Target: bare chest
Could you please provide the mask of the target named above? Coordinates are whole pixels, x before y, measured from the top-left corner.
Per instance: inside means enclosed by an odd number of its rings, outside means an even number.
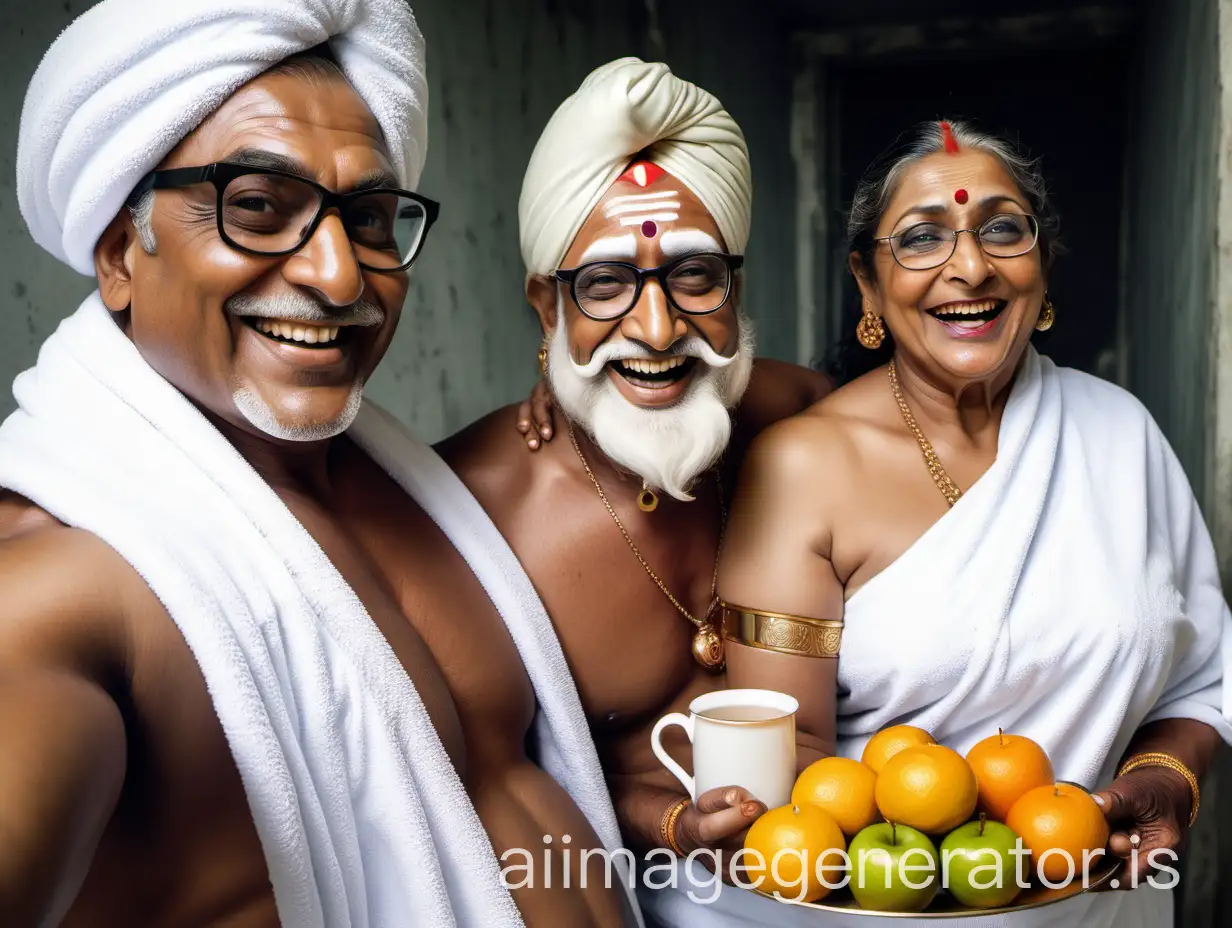
[[[930,474],[917,444],[905,440],[895,445],[896,454],[880,456],[877,466],[854,475],[849,491],[844,494],[833,515],[831,561],[849,599],[861,587],[888,567],[919,541],[950,510],[950,504]],[[943,461],[947,473],[960,490],[969,489],[993,463],[992,459],[953,460]]]
[[[467,763],[454,762],[467,781],[472,763],[483,763],[483,757],[522,758],[524,738],[535,713],[535,695],[516,647],[500,615],[470,567],[438,526],[384,475],[367,474],[344,493],[337,508],[346,518],[344,531],[355,550],[340,554],[335,562],[361,598],[427,702],[429,692],[435,702],[428,707],[447,747],[451,736],[463,746]],[[383,485],[389,493],[372,492]]]
[[[701,498],[689,504],[664,499],[653,513],[643,513],[629,500],[610,499],[624,528],[624,534],[598,496],[583,486],[566,498],[554,500],[552,530],[544,533],[527,512],[510,520],[507,536],[543,599],[575,677],[586,713],[596,729],[624,729],[656,716],[688,685],[698,667],[691,651],[696,621],[705,618],[713,600],[715,560],[718,548],[719,516],[716,500]]]

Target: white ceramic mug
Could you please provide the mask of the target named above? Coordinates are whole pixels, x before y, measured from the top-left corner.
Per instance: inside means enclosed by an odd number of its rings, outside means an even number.
[[[690,703],[689,716],[672,712],[658,721],[651,734],[652,748],[658,758],[686,789],[692,799],[714,788],[732,786],[743,787],[769,808],[788,805],[796,776],[796,742],[795,715],[798,710],[798,701],[787,694],[767,690],[745,689],[727,689],[699,696]],[[662,732],[672,724],[683,728],[692,744],[694,776],[690,777],[665,751],[661,742]]]

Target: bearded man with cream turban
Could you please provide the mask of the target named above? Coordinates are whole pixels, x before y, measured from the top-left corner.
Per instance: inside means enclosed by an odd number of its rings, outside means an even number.
[[[684,710],[698,694],[725,686],[715,629],[714,577],[725,504],[746,446],[758,431],[824,397],[830,384],[815,372],[753,358],[753,331],[741,308],[743,253],[749,237],[752,196],[749,155],[739,126],[712,94],[675,76],[666,65],[627,58],[599,67],[555,113],[535,147],[520,195],[520,226],[528,298],[544,327],[541,363],[568,431],[567,439],[541,443],[549,435],[536,427],[531,455],[515,428],[512,408],[497,411],[446,442],[441,450],[487,510],[531,576],[559,635],[608,778],[625,842],[641,855],[687,853],[702,848],[733,848],[764,807],[741,789],[715,790],[691,802],[650,751],[650,730],[663,713]]]
[[[423,40],[403,0],[104,0],[72,24],[49,50],[28,89],[18,151],[18,201],[35,240],[74,269],[97,277],[98,290],[64,320],[13,388],[20,408],[0,427],[0,820],[0,922],[5,926],[408,928],[625,925],[636,910],[581,853],[620,840],[576,695],[549,672],[565,663],[529,580],[476,501],[436,455],[361,394],[389,343],[437,204],[415,192],[427,146]],[[539,870],[503,879],[501,857],[530,847]],[[533,734],[543,769],[525,753]]]

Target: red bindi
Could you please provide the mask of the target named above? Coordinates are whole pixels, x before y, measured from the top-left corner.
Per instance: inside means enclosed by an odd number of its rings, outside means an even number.
[[[642,160],[634,163],[618,178],[618,182],[627,182],[643,188],[649,186],[666,174],[665,170],[649,161]]]
[[[961,205],[967,203],[969,198],[968,192],[964,189],[960,188],[954,193],[954,198],[957,203]]]
[[[652,220],[645,220],[641,226],[641,231],[644,237],[649,238],[654,238],[657,234],[657,224]]]

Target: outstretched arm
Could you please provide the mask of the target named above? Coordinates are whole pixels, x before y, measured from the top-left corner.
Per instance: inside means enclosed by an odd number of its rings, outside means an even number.
[[[59,924],[80,888],[118,797],[125,774],[126,752],[125,728],[117,705],[99,681],[101,649],[90,626],[66,600],[80,597],[55,592],[82,585],[71,556],[58,556],[44,534],[0,544],[0,599],[6,604],[0,635],[0,924],[20,928]],[[74,576],[78,583],[65,584],[64,576]]]
[[[843,588],[829,561],[829,535],[819,473],[824,467],[815,452],[816,424],[798,419],[773,427],[754,443],[746,458],[727,531],[719,573],[719,592],[724,604],[724,632],[729,685],[734,688],[763,688],[789,693],[799,701],[798,729],[812,738],[816,749],[829,755],[834,751],[837,666],[843,610]]]

